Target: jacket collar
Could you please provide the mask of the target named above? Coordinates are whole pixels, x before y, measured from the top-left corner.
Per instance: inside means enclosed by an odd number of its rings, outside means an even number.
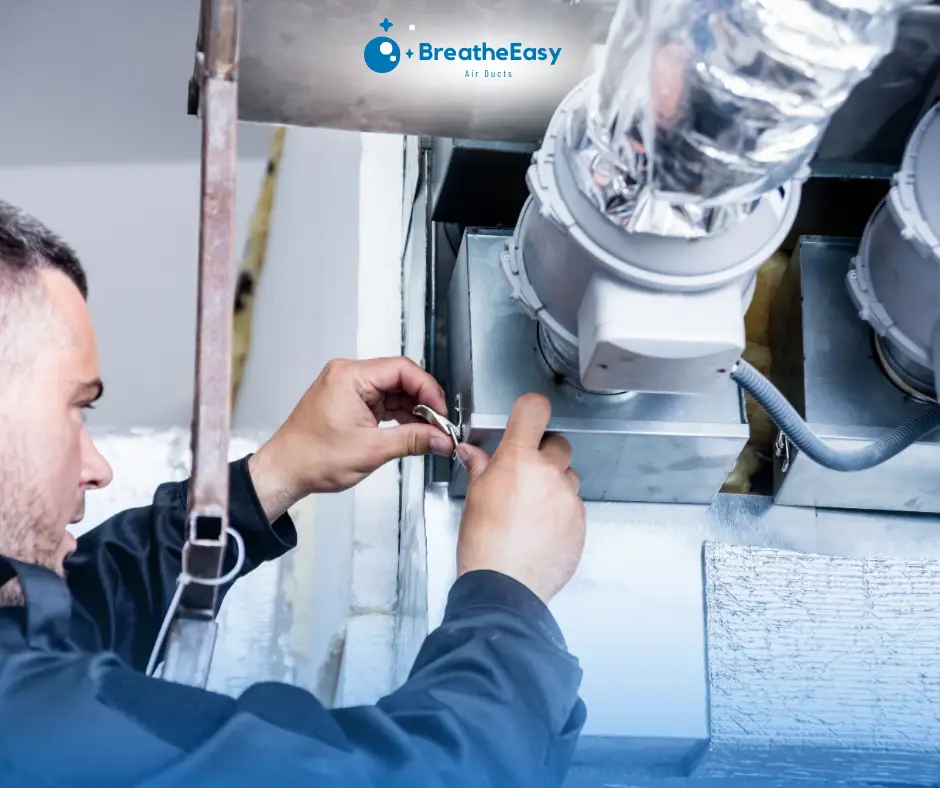
[[[22,586],[26,604],[25,629],[27,644],[31,647],[45,650],[61,648],[68,643],[72,601],[68,587],[63,578],[47,568],[22,562],[0,555],[0,586],[17,576]]]

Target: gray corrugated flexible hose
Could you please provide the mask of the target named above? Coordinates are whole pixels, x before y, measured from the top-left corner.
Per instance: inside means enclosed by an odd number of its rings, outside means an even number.
[[[836,450],[826,444],[810,430],[803,419],[777,388],[751,365],[742,359],[736,365],[730,376],[742,389],[748,392],[796,447],[819,465],[836,471],[853,472],[869,469],[878,466],[896,455],[940,426],[940,405],[927,405],[917,416],[888,434],[862,448],[854,450]]]

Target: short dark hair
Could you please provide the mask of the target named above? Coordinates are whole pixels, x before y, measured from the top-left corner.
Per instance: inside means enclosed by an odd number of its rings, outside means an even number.
[[[68,276],[87,301],[88,291],[86,275],[76,254],[63,240],[35,218],[12,205],[0,200],[0,279],[4,273],[4,269],[16,276],[43,268],[55,268]]]

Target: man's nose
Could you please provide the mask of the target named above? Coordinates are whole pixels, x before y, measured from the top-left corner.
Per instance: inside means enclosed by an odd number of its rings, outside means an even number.
[[[87,430],[83,430],[83,435],[82,458],[83,456],[82,487],[96,489],[105,488],[112,480],[113,472],[109,463],[97,449]]]

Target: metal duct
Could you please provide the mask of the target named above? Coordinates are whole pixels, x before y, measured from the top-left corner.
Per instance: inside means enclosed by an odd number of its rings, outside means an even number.
[[[559,0],[382,0],[243,0],[240,70],[240,119],[262,122],[498,141],[536,141],[543,134],[553,110],[570,89],[594,70],[598,61],[593,53],[603,45],[617,3],[610,0],[582,0],[573,4]],[[376,74],[364,60],[365,47],[377,37],[392,42],[399,52],[398,67]],[[499,50],[513,45],[554,48],[560,53],[555,64],[507,60]],[[423,48],[455,48],[453,53],[426,60]],[[471,60],[464,59],[469,48],[478,49]],[[190,111],[195,112],[197,96],[192,96]]]
[[[794,181],[760,199],[759,207],[726,232],[695,241],[650,233],[627,233],[606,218],[579,188],[572,163],[563,153],[570,115],[586,105],[587,84],[578,87],[559,106],[526,177],[532,195],[523,209],[503,261],[512,296],[541,324],[545,358],[557,374],[576,379],[586,390],[697,394],[717,391],[728,384],[728,372],[745,348],[744,314],[750,302],[757,268],[777,250],[795,221],[802,185]]]
[[[621,0],[609,33],[603,65],[595,80],[592,96],[569,126],[567,143],[582,192],[613,221],[631,231],[692,239],[723,232],[754,210],[760,198],[798,175],[811,160],[833,114],[843,105],[853,88],[866,78],[893,47],[900,13],[918,0]]]
[[[555,109],[564,96],[595,68],[617,8],[613,0],[582,0],[571,5],[564,0],[382,0],[242,0],[239,76],[239,118],[244,121],[438,136],[461,139],[539,142]],[[895,48],[860,91],[855,91],[837,117],[820,153],[827,161],[863,158],[876,164],[897,164],[904,149],[895,142],[908,136],[926,99],[925,88],[935,80],[940,44],[940,6],[923,4],[904,14]],[[564,48],[564,54],[553,69],[528,69],[507,81],[468,90],[460,63],[429,71],[410,61],[391,74],[372,74],[363,63],[363,47],[373,35],[385,33],[377,25],[386,16],[395,24],[388,33],[405,51],[419,41],[513,40],[514,34]],[[190,113],[199,107],[199,82],[191,84]]]
[[[887,197],[875,211],[864,234],[858,256],[854,258],[847,279],[849,291],[862,319],[871,325],[877,337],[876,346],[888,376],[906,392],[916,397],[936,400],[940,385],[940,198],[940,105],[936,105],[922,120],[909,141],[902,166]]]

